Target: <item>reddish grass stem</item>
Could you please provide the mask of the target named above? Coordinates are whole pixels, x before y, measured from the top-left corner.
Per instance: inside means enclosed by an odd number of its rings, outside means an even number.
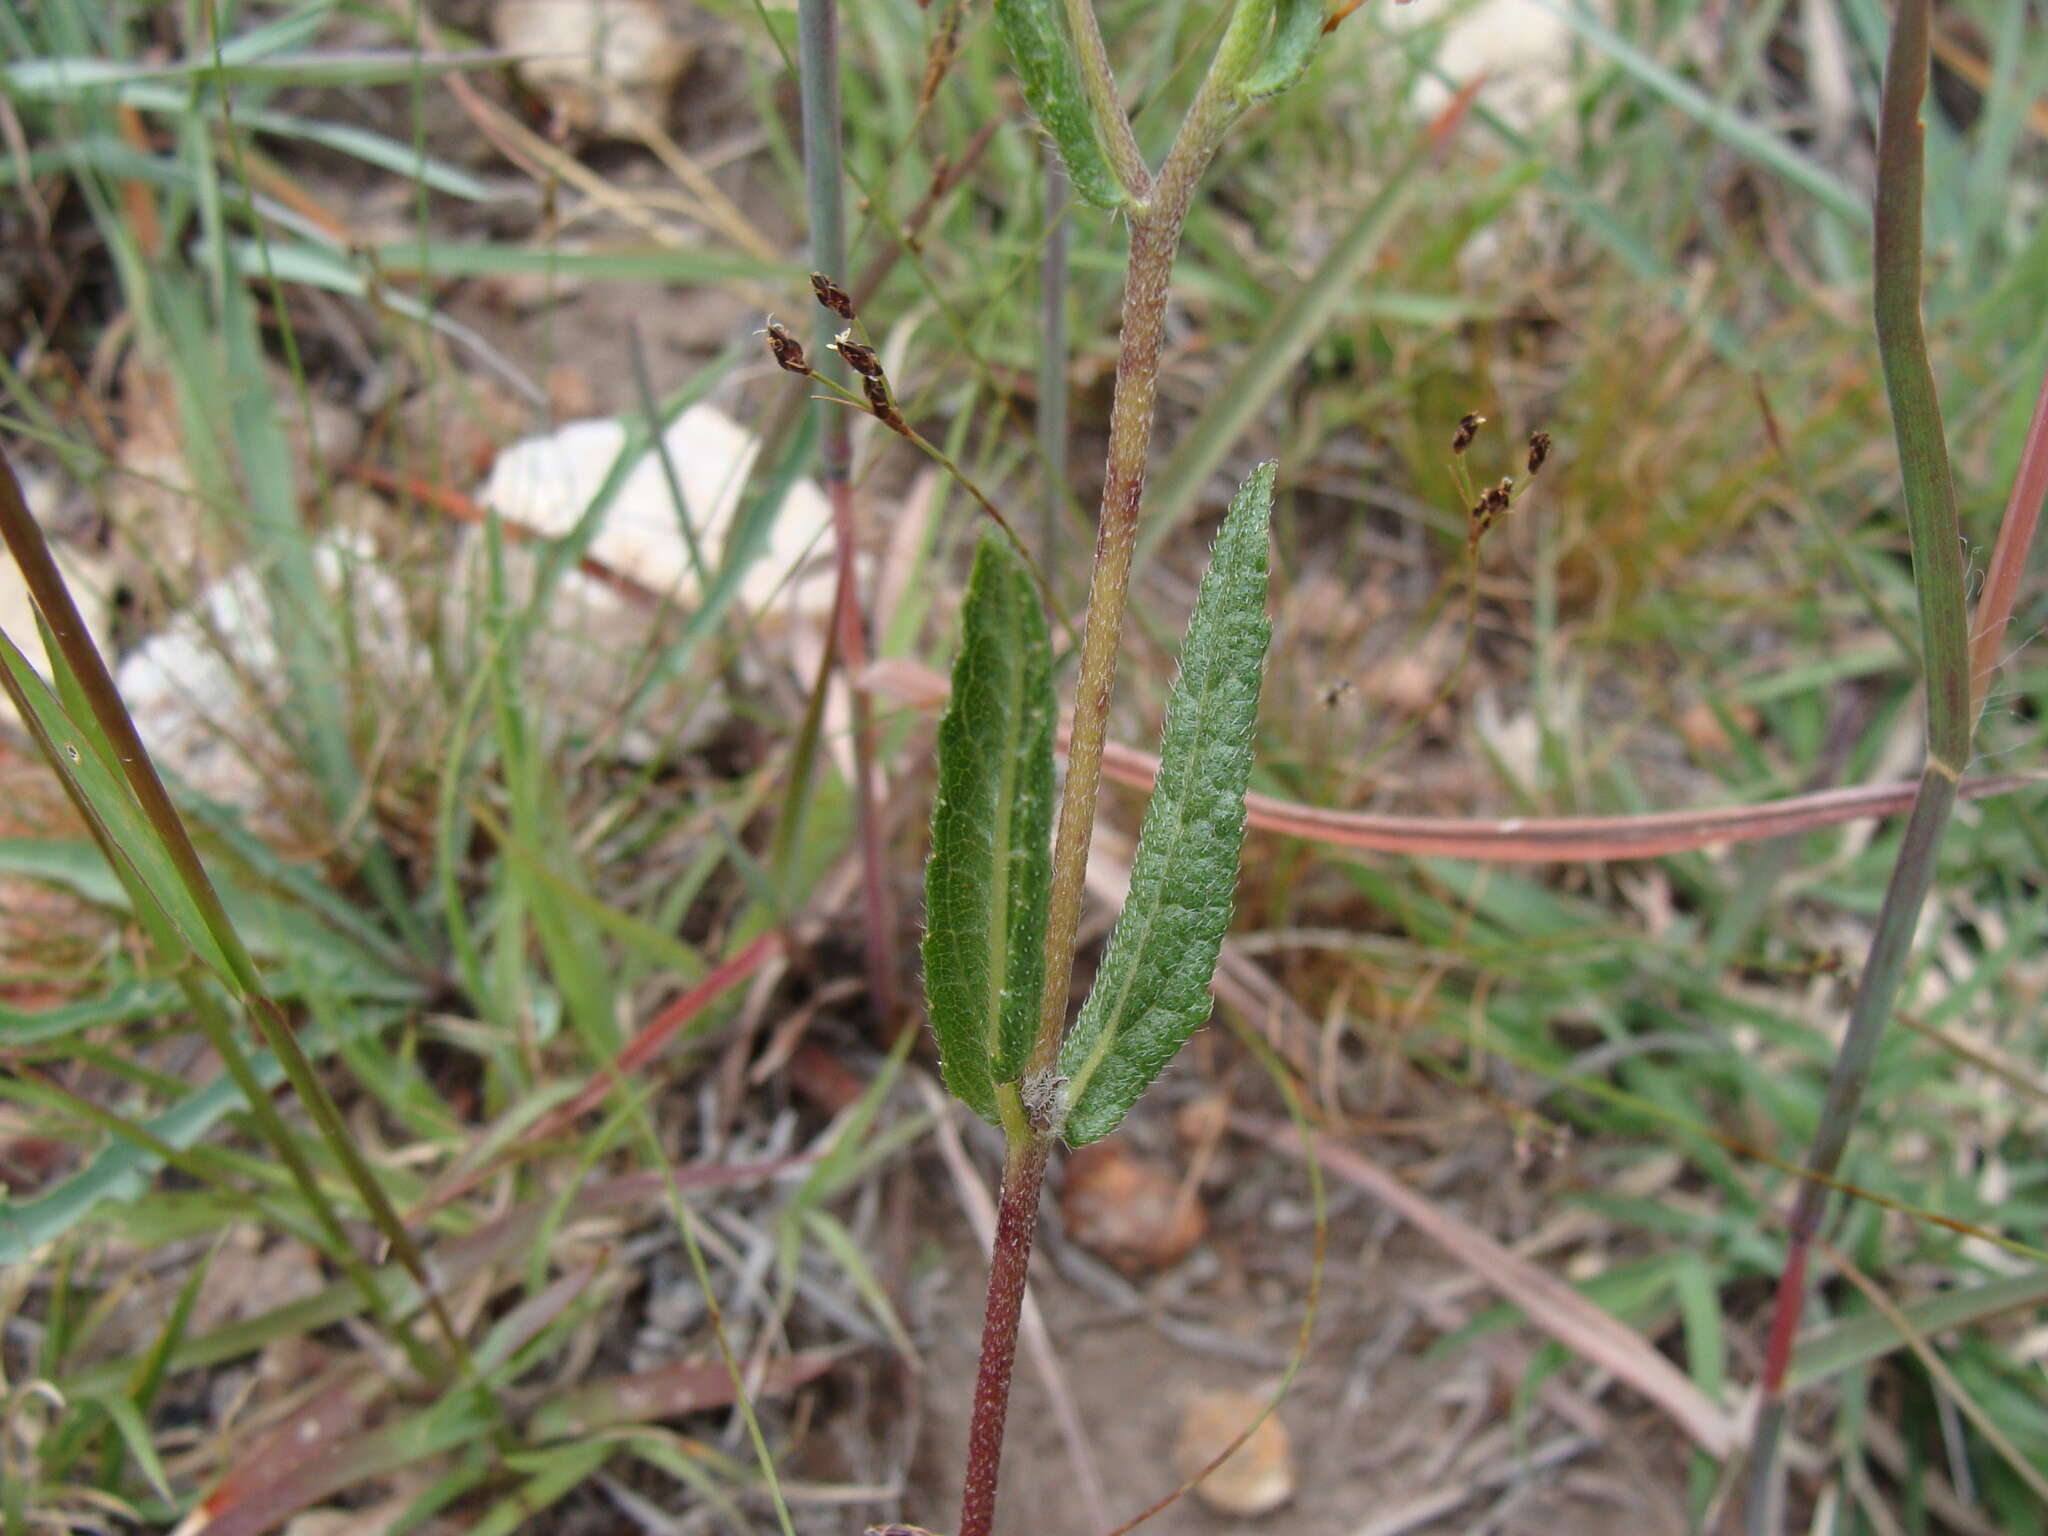
[[[2000,664],[2004,637],[2044,504],[2048,499],[2048,372],[2043,375],[2012,489],[2002,518],[1973,623],[1971,637],[1971,710],[1974,717],[1981,710],[1990,679]]]

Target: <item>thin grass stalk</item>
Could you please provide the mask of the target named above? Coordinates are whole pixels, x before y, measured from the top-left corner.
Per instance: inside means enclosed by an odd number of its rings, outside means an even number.
[[[1237,92],[1270,21],[1270,7],[1248,0],[1236,8],[1224,38],[1156,178],[1146,177],[1144,195],[1127,209],[1130,241],[1102,499],[1067,752],[1067,772],[1056,824],[1046,933],[1046,972],[1039,1029],[1022,1079],[1028,1091],[1049,1083],[1064,1030],[1085,875],[1147,470],[1172,266],[1197,182],[1242,107]],[[1051,1132],[1042,1117],[1051,1111],[1052,1094],[1022,1093],[1014,1083],[998,1086],[998,1102],[1008,1144],[992,1258],[958,1536],[990,1536],[1025,1282]],[[1114,107],[1112,84],[1090,0],[1067,0],[1069,22],[1094,96],[1099,76]],[[1116,145],[1131,132],[1119,106],[1114,113],[1122,133],[1104,131],[1114,158]]]
[[[458,1365],[466,1366],[467,1350],[428,1275],[424,1258],[351,1135],[287,1020],[269,997],[260,972],[233,925],[65,584],[39,525],[29,511],[8,457],[0,448],[0,534],[99,727],[114,748],[124,779],[231,972],[225,979],[247,1007],[265,1043],[271,1049],[380,1233],[422,1288]],[[336,1219],[316,1178],[249,1072],[245,1058],[235,1079],[315,1209],[325,1208],[324,1222]],[[242,1056],[229,1031],[212,1043],[226,1047],[224,1062]]]
[[[1059,527],[1066,503],[1068,458],[1068,367],[1069,345],[1067,314],[1070,231],[1066,175],[1056,151],[1048,145],[1043,154],[1044,215],[1046,229],[1041,260],[1041,337],[1036,425],[1042,473],[1046,478],[1039,559],[1049,579],[1056,570]]]
[[[340,634],[304,633],[309,614],[285,624],[277,613],[277,591],[273,589],[271,622],[296,693],[312,693],[317,700],[309,726],[320,785],[338,826],[347,826],[367,794],[347,738],[343,701],[324,672],[319,644],[341,640]],[[244,190],[244,198],[295,397],[319,506],[331,508],[334,488],[322,457],[310,447],[316,442],[313,399],[289,305],[252,192]],[[430,952],[430,944],[389,844],[371,825],[362,856],[363,878],[417,958]],[[234,171],[246,190],[253,186],[241,134],[233,115],[233,92],[223,86],[218,95],[224,139]],[[226,71],[217,0],[204,0],[205,26],[215,69]],[[283,570],[288,584],[302,591],[312,570],[304,550],[287,550]]]
[[[851,700],[856,806],[864,889],[864,936],[873,1007],[885,1023],[896,1015],[896,933],[882,845],[882,822],[875,775],[876,742],[869,699],[855,681],[865,668],[868,649],[856,573],[856,529],[851,478],[851,442],[849,413],[829,402],[819,402],[822,429],[821,466],[833,522],[837,579],[834,613],[842,670]],[[846,259],[837,10],[836,0],[798,0],[798,58],[803,152],[813,269],[841,280],[846,272]],[[829,318],[820,323],[819,362],[823,363],[834,332]]]
[[[1781,1492],[1775,1461],[1786,1413],[1785,1381],[1803,1305],[1809,1257],[1892,1010],[1922,906],[1935,877],[1940,842],[1950,816],[1973,733],[1971,660],[1954,493],[1941,415],[1920,314],[1923,153],[1920,111],[1929,76],[1929,7],[1926,0],[1906,0],[1894,25],[1880,111],[1875,229],[1875,325],[1901,464],[1919,605],[1927,696],[1927,762],[1895,860],[1844,1038],[1834,1063],[1824,1105],[1788,1222],[1788,1245],[1764,1364],[1761,1407],[1752,1443],[1747,1529],[1754,1536],[1777,1530]]]
[[[403,1322],[391,1315],[367,1265],[356,1250],[310,1164],[256,1074],[219,999],[201,980],[194,965],[175,966],[175,980],[198,1026],[247,1103],[255,1125],[285,1165],[325,1244],[323,1250],[333,1257],[363,1297],[365,1307],[395,1341],[424,1379],[434,1379],[439,1365]],[[59,783],[99,853],[128,893],[136,919],[159,951],[170,956],[178,947],[178,933],[79,784],[70,775],[59,773]],[[10,698],[37,749],[49,761],[56,763],[59,744],[51,740],[11,674],[0,671],[0,690]],[[185,1168],[185,1153],[154,1141],[143,1127],[122,1124],[119,1129],[174,1168]],[[77,1110],[91,1120],[105,1113],[79,1099]]]

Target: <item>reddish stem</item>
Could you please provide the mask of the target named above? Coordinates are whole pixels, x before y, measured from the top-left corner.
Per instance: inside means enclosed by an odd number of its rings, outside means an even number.
[[[993,1240],[989,1284],[972,1415],[958,1536],[991,1536],[1001,1455],[1023,1301],[1050,1142],[1037,1136],[1013,1147],[1006,1161]]]
[[[1766,1403],[1781,1400],[1803,1305],[1810,1235],[1795,1233],[1792,1237],[1777,1288],[1775,1313],[1763,1364],[1763,1393]]]
[[[1976,612],[1971,643],[1972,720],[1981,712],[1988,683],[1999,665],[2005,633],[2043,507],[2048,500],[2048,374],[2044,374]]]

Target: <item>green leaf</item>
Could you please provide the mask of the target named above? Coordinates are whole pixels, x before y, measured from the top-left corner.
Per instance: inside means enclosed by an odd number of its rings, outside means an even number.
[[[1996,1316],[2024,1307],[2037,1307],[2048,1298],[2048,1269],[2036,1268],[1976,1285],[1936,1292],[1897,1307],[1898,1315],[1922,1338],[1983,1324]],[[1787,1375],[1786,1392],[1796,1392],[1839,1373],[1873,1363],[1910,1342],[1893,1317],[1874,1311],[1830,1322],[1814,1330],[1797,1345]]]
[[[1250,771],[1262,668],[1271,629],[1265,615],[1268,566],[1267,538],[1276,465],[1258,467],[1233,500],[1199,591],[1166,715],[1159,776],[1142,828],[1129,892],[1090,993],[1063,1045],[1059,1061],[1062,1136],[1072,1145],[1093,1142],[1109,1133],[1211,1011],[1208,988],[1231,912],[1244,828],[1244,795]]]
[[[1056,13],[1058,0],[996,0],[994,11],[998,31],[1012,58],[1033,114],[1056,145],[1076,193],[1096,207],[1114,210],[1130,200],[1112,169],[1098,136],[1073,50]]]
[[[1304,74],[1324,31],[1326,12],[1323,0],[1279,0],[1273,33],[1265,57],[1239,89],[1247,102],[1276,94],[1295,84]]]
[[[1053,802],[1052,746],[1056,712],[1047,624],[1028,570],[1006,539],[990,532],[977,548],[963,613],[963,635],[938,740],[938,780],[926,881],[927,928],[923,948],[927,1003],[948,1088],[984,1118],[999,1123],[994,1085],[1020,1078],[1038,1023],[1043,980],[1043,947],[1050,882],[1050,826]]]

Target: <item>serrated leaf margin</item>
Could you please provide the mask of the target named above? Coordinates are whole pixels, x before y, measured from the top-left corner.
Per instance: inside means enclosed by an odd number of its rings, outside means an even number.
[[[1244,828],[1244,796],[1249,778],[1264,657],[1272,630],[1264,612],[1268,580],[1268,539],[1275,464],[1256,468],[1232,502],[1198,592],[1166,714],[1159,775],[1142,827],[1129,890],[1088,997],[1061,1047],[1058,1132],[1072,1146],[1107,1136],[1211,1011],[1208,989],[1232,909]]]

